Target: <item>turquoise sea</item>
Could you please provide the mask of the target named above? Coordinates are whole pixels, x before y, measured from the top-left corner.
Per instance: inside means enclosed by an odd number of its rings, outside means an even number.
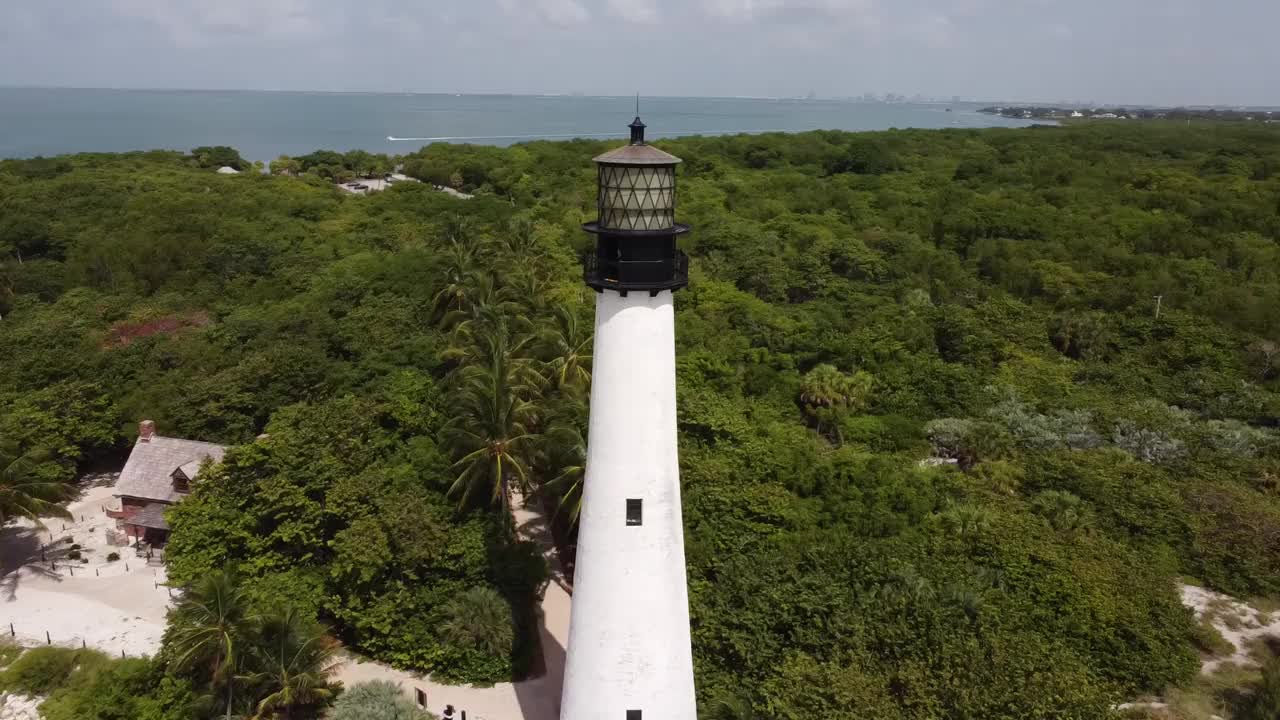
[[[188,150],[201,145],[233,145],[248,159],[269,160],[281,154],[298,155],[320,149],[404,153],[436,141],[505,145],[532,139],[623,136],[634,113],[634,97],[133,90],[25,88],[0,88],[0,158],[72,153],[164,149]],[[658,97],[641,99],[641,110],[651,137],[826,129],[865,130],[913,127],[920,128],[1020,126],[1030,123],[977,113],[978,104],[890,104],[832,100]]]

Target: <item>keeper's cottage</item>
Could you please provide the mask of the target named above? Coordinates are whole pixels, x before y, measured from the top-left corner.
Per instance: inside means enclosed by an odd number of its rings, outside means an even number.
[[[226,450],[225,446],[204,442],[159,436],[154,421],[140,421],[138,438],[117,483],[114,494],[120,501],[120,508],[108,512],[109,516],[117,518],[127,535],[153,545],[163,545],[170,531],[163,515],[166,509],[186,497],[202,472],[208,465],[220,462]]]

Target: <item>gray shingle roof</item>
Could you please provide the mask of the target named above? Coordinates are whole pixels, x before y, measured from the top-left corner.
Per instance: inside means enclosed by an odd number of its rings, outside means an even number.
[[[204,458],[200,457],[189,462],[183,465],[178,468],[188,480],[194,480],[198,474],[201,466],[204,462]]]
[[[130,518],[125,521],[128,524],[144,527],[165,530],[170,529],[163,515],[169,505],[161,503],[151,503],[139,510]]]
[[[219,463],[227,447],[210,443],[158,436],[153,436],[149,442],[137,441],[116,485],[114,495],[173,503],[180,501],[186,495],[173,491],[172,476],[179,467],[194,473],[206,457]]]

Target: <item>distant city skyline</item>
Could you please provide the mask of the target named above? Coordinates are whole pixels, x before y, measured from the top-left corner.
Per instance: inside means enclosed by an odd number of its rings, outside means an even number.
[[[0,85],[29,86],[268,90],[619,95],[634,90],[653,96],[846,97],[855,98],[867,92],[997,101],[1151,105],[1271,106],[1280,104],[1269,70],[1280,65],[1280,48],[1269,35],[1280,22],[1280,4],[1269,0],[1233,0],[1232,4],[1195,0],[846,0],[437,0],[416,5],[397,0],[344,3],[335,0],[70,0],[64,3],[6,3],[0,10]]]

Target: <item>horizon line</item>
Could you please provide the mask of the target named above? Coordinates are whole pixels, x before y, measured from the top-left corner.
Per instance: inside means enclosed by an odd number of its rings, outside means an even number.
[[[471,97],[569,98],[586,99],[631,100],[635,94],[617,95],[578,92],[558,93],[536,92],[386,90],[337,90],[264,88],[225,88],[63,85],[20,84],[0,83],[0,89],[148,92],[318,94],[325,95],[393,95]],[[910,96],[900,95],[902,101],[886,102],[873,93],[874,102],[888,104],[946,104],[950,103],[1058,107],[1099,108],[1148,108],[1152,109],[1207,108],[1280,109],[1280,104],[1271,105],[1259,103],[1206,103],[1186,102],[1174,104],[1134,102],[1105,102],[987,99],[958,96],[932,96],[916,93],[922,99],[914,100]],[[868,93],[854,95],[830,95],[810,98],[802,95],[669,95],[655,94],[645,96],[654,99],[681,99],[833,102],[864,101]]]

